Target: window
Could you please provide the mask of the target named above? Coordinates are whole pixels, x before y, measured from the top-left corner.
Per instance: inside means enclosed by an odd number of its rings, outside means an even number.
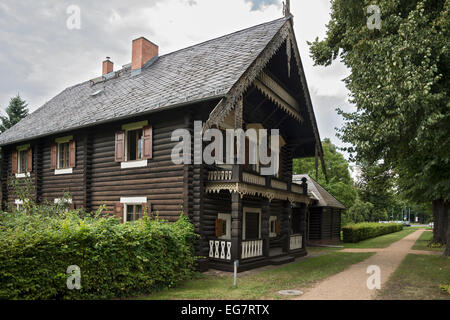
[[[243,235],[243,240],[257,240],[261,238],[261,210],[252,208],[244,208]]]
[[[271,216],[269,222],[269,228],[270,226],[269,232],[269,236],[273,238],[278,236],[279,232],[279,221],[277,217],[275,216]]]
[[[127,134],[127,154],[126,159],[127,161],[131,161],[142,160],[143,158],[143,132],[142,128],[137,130],[133,130],[127,131],[126,136]]]
[[[231,214],[225,214],[219,213],[218,216],[216,223],[216,237],[222,239],[226,240],[230,240],[231,238]]]
[[[292,234],[301,234],[302,232],[302,220],[304,219],[304,215],[302,213],[296,212],[292,214],[291,224],[291,228]]]
[[[69,174],[73,173],[73,169],[76,165],[76,146],[75,141],[72,136],[69,136],[56,139],[54,144],[51,147],[51,169],[55,171],[55,175]]]
[[[25,145],[19,146],[12,152],[11,156],[12,174],[16,176],[16,178],[25,178],[26,176],[30,176],[30,172],[32,171],[32,149],[30,145]]]
[[[22,151],[18,151],[18,173],[20,174],[29,172],[28,171],[28,150],[20,150]]]
[[[64,142],[66,143],[59,143],[58,146],[58,164],[57,168],[60,169],[65,169],[69,168],[69,159],[70,155],[69,148],[69,142]]]
[[[141,205],[135,205],[131,204],[133,205],[125,205],[126,215],[126,221],[129,222],[136,221],[143,218],[143,206]]]
[[[153,131],[152,126],[148,126],[148,121],[143,121],[135,123],[123,125],[121,131],[116,132],[115,141],[115,161],[121,163],[121,168],[124,169],[146,167],[149,159],[152,159],[152,135]]]
[[[119,203],[122,207],[123,210],[118,210],[117,214],[122,215],[124,222],[131,222],[136,221],[143,218],[144,212],[146,208],[148,214],[151,210],[151,206],[150,203],[147,203],[147,197],[132,197],[130,198],[121,198]]]

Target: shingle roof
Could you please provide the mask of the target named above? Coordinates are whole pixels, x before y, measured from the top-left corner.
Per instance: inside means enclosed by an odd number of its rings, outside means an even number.
[[[285,17],[171,53],[161,56],[152,64],[138,75],[132,76],[129,65],[116,73],[116,78],[94,84],[89,81],[67,88],[40,108],[12,128],[0,135],[0,145],[10,144],[48,135],[89,126],[96,124],[129,117],[139,114],[148,113],[156,110],[194,102],[205,99],[223,97],[232,87],[273,38],[287,20]]]
[[[293,175],[293,182],[300,183],[303,178],[307,178],[308,190],[309,191],[319,199],[317,207],[330,207],[340,209],[346,209],[346,207],[333,196],[324,188],[317,182],[308,175],[306,173],[301,175]]]

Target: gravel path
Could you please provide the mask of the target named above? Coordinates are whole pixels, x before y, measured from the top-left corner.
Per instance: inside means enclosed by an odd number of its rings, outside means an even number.
[[[305,294],[298,298],[298,300],[371,300],[375,298],[376,294],[376,290],[370,290],[367,286],[367,281],[372,275],[366,272],[369,266],[378,266],[381,271],[381,289],[391,275],[398,267],[408,253],[410,253],[413,246],[425,230],[419,230],[383,249],[345,249],[340,252],[376,252],[376,254],[364,261],[354,265],[342,272],[332,276],[320,282],[312,288],[308,290],[304,290]]]

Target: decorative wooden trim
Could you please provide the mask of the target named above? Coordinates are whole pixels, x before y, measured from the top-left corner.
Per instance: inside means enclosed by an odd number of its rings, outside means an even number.
[[[243,74],[226,95],[218,104],[211,113],[204,126],[204,130],[211,128],[213,126],[218,126],[228,114],[231,110],[235,108],[238,102],[242,97],[244,93],[252,84],[261,71],[265,68],[270,59],[278,52],[281,46],[289,34],[291,26],[288,22],[290,20],[286,20],[286,23],[282,26],[278,32],[251,65]]]
[[[311,204],[311,199],[307,196],[290,192],[281,190],[269,189],[265,187],[261,186],[251,185],[245,183],[229,182],[211,182],[206,184],[205,193],[219,193],[222,191],[228,191],[231,193],[235,193],[240,194],[241,198],[247,195],[252,196],[260,196],[268,199],[271,201],[274,199],[288,201],[291,203],[300,203]]]

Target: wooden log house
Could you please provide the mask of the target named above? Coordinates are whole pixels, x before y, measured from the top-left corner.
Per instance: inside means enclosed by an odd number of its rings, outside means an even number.
[[[337,245],[341,243],[341,215],[346,209],[346,207],[316,181],[307,174],[301,175],[293,175],[293,183],[301,183],[305,180],[308,185],[308,189],[310,193],[315,199],[312,204],[308,207],[307,218],[307,230],[306,237],[308,246],[319,245]]]
[[[205,257],[205,265],[224,270],[232,270],[234,261],[239,260],[239,271],[269,264],[280,264],[306,254],[305,240],[307,207],[315,200],[305,186],[292,182],[292,159],[322,155],[319,134],[294,32],[292,15],[287,10],[284,17],[159,57],[157,46],[145,38],[135,39],[132,44],[132,62],[115,72],[112,60],[103,61],[103,76],[68,88],[0,136],[2,155],[1,174],[2,208],[21,204],[7,185],[8,179],[22,179],[29,176],[35,185],[35,201],[60,201],[65,191],[71,194],[71,206],[94,211],[104,204],[108,213],[116,215],[121,221],[135,221],[147,211],[169,221],[176,221],[182,212],[189,217],[200,237],[196,248],[197,255]],[[275,176],[262,176],[258,165],[231,165],[173,164],[170,153],[176,144],[170,137],[175,129],[186,129],[193,134],[195,120],[202,120],[206,128],[279,128],[281,136],[280,170]]]

